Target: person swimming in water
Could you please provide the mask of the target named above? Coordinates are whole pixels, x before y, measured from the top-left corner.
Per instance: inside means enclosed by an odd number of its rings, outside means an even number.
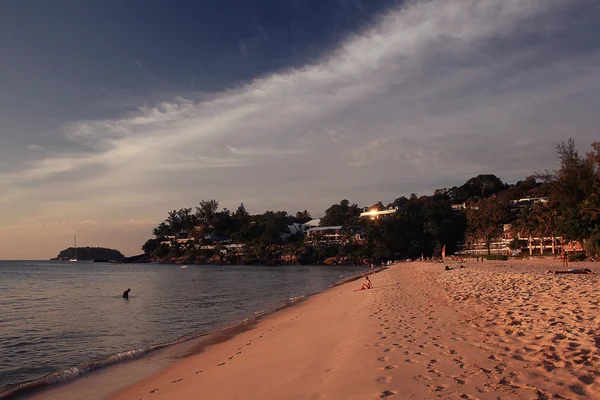
[[[128,295],[131,290],[129,287],[128,289],[123,292],[122,297],[123,298],[128,299]]]

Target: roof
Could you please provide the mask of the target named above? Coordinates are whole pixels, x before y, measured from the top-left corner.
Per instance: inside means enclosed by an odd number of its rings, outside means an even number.
[[[309,221],[301,225],[316,227],[318,227],[320,224],[320,219],[313,219]]]
[[[309,232],[319,231],[330,230],[338,230],[342,228],[342,226],[329,226],[325,227],[317,227],[311,228],[310,227]]]

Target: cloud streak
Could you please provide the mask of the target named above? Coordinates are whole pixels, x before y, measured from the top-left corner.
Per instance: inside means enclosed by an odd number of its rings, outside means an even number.
[[[78,150],[34,152],[39,159],[28,161],[12,172],[0,173],[0,183],[6,190],[0,201],[2,209],[20,209],[20,213],[3,214],[6,224],[27,224],[33,219],[54,220],[72,215],[75,207],[82,220],[109,218],[153,218],[170,208],[191,205],[202,198],[219,198],[224,206],[235,207],[241,200],[252,210],[310,208],[316,213],[344,197],[360,202],[388,201],[397,196],[459,183],[478,173],[493,172],[508,180],[554,165],[553,153],[555,142],[572,136],[585,142],[593,138],[594,115],[586,106],[588,98],[599,99],[600,84],[597,68],[600,51],[592,46],[575,53],[567,39],[558,40],[571,25],[565,19],[573,7],[585,5],[600,16],[599,8],[588,2],[500,0],[435,0],[409,2],[380,18],[372,27],[347,39],[332,54],[312,64],[262,77],[239,87],[196,100],[198,94],[190,92],[153,106],[145,105],[118,118],[65,123],[60,130],[62,138]],[[29,203],[59,188],[65,193],[53,202],[33,207]],[[132,202],[144,208],[132,211]],[[575,102],[584,106],[564,108]]]

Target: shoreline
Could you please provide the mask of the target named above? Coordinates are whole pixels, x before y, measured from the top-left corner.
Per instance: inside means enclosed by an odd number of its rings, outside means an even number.
[[[177,346],[187,345],[193,347],[176,356],[178,360],[201,352],[205,348],[226,341],[239,334],[252,329],[263,319],[292,307],[296,306],[309,298],[324,292],[336,286],[359,279],[364,275],[379,272],[383,268],[376,268],[375,270],[357,273],[346,276],[331,284],[319,292],[305,294],[282,300],[281,304],[267,310],[248,311],[248,317],[211,330],[197,332],[182,336],[169,342],[160,343],[143,348],[124,351],[110,355],[104,358],[52,373],[30,381],[20,383],[12,387],[6,388],[0,393],[0,399],[29,398],[43,398],[47,393],[61,389],[81,379],[92,377],[96,374],[116,367],[141,361],[145,358],[151,357],[156,353],[172,350],[177,353]]]
[[[346,277],[332,284],[323,291],[304,297],[296,304],[290,307],[282,307],[267,315],[261,315],[253,326],[249,329],[227,338],[228,339],[205,345],[201,343],[192,349],[185,356],[166,366],[158,372],[123,389],[115,391],[107,398],[112,399],[131,398],[130,390],[148,382],[153,383],[156,377],[163,376],[169,371],[191,362],[195,359],[209,356],[215,350],[236,347],[235,354],[240,355],[242,349],[237,345],[244,343],[244,347],[250,347],[257,339],[262,339],[267,332],[274,331],[276,327],[281,325],[280,321],[289,318],[293,320],[298,319],[295,315],[303,313],[303,308],[315,306],[322,302],[322,298],[331,296],[334,291],[339,290],[345,291],[354,282],[366,275],[378,274],[392,267],[378,268]],[[264,331],[267,325],[277,325],[259,334],[259,331]],[[194,374],[199,375],[205,371],[195,369]],[[236,355],[226,358],[231,361]],[[217,367],[224,365],[226,363],[218,363]],[[149,391],[154,395],[158,392]],[[182,398],[188,398],[185,394]],[[177,383],[176,379],[172,382]]]
[[[352,284],[342,284],[309,299],[298,306],[266,318],[251,330],[170,365],[152,376],[113,394],[111,400],[137,398],[150,399],[197,398],[199,394],[210,399],[248,399],[278,398],[295,399],[451,398],[464,399],[594,398],[599,395],[600,336],[593,332],[600,306],[600,294],[594,289],[599,282],[600,266],[592,265],[595,275],[582,276],[545,274],[548,268],[561,268],[558,262],[488,262],[482,266],[468,260],[466,268],[444,271],[444,264],[418,263],[397,264],[374,277],[372,290],[357,292]],[[563,325],[558,331],[552,328],[557,320]],[[447,262],[455,268],[458,262]]]

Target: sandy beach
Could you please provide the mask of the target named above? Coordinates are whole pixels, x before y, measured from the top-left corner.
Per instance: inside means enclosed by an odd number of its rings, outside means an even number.
[[[396,265],[371,277],[375,288],[365,291],[353,291],[360,286],[360,281],[347,283],[315,296],[296,306],[261,320],[255,327],[224,342],[208,347],[113,395],[112,399],[361,399],[387,398],[410,399],[503,399],[600,398],[600,274],[600,266],[580,263],[574,266],[591,268],[596,275],[548,275],[546,269],[560,269],[559,261],[540,261],[488,262],[484,264],[464,263],[467,268],[444,271],[444,264],[409,263]]]

